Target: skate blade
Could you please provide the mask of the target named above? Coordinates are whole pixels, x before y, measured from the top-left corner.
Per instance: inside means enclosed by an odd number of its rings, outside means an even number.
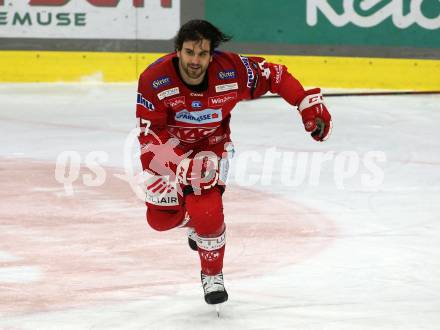
[[[220,318],[222,307],[223,303],[219,303],[221,304],[216,304],[214,305],[216,313],[218,318]]]

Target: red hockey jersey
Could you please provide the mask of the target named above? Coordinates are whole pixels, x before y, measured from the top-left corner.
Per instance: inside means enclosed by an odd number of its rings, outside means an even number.
[[[234,53],[222,52],[214,52],[212,61],[209,65],[203,84],[196,86],[190,86],[184,83],[180,76],[178,68],[178,59],[176,53],[169,54],[159,59],[148,67],[140,76],[138,88],[136,114],[141,128],[146,134],[140,134],[139,139],[141,146],[152,142],[151,131],[165,143],[171,137],[177,138],[180,142],[178,147],[184,151],[191,150],[202,150],[210,146],[228,141],[230,133],[229,124],[231,113],[238,101],[257,98],[268,92],[277,93],[292,105],[297,105],[304,94],[304,90],[300,83],[288,72],[285,66],[266,62],[263,58],[242,56]],[[144,168],[148,167],[148,160],[141,157]]]

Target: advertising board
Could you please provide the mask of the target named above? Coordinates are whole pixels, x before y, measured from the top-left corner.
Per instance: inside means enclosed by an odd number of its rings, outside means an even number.
[[[167,40],[173,38],[180,25],[180,1],[160,0],[148,1],[138,0],[19,0],[0,0],[0,38],[29,38],[106,39],[149,40]]]

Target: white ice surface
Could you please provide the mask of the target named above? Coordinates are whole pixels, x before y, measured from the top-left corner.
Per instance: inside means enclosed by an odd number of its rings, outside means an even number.
[[[330,219],[336,229],[327,247],[294,264],[272,269],[270,273],[242,278],[224,275],[231,300],[223,307],[221,319],[217,319],[214,310],[202,301],[200,283],[183,283],[172,288],[172,294],[159,294],[148,298],[90,305],[32,313],[18,313],[1,312],[8,302],[0,300],[0,329],[286,329],[440,329],[440,129],[440,95],[430,96],[400,96],[327,98],[326,102],[333,116],[333,135],[324,143],[315,143],[304,131],[297,113],[281,99],[264,99],[240,104],[233,112],[232,135],[236,149],[236,161],[246,167],[245,179],[236,164],[232,167],[231,184],[247,183],[250,174],[257,175],[258,180],[251,188],[312,208]],[[78,151],[83,161],[90,151],[105,151],[109,156],[105,165],[120,169],[124,167],[124,144],[129,131],[135,126],[134,111],[136,85],[85,84],[81,85],[30,84],[26,85],[0,85],[0,157],[47,160],[54,163],[60,153],[67,150]],[[288,185],[282,171],[283,160],[264,173],[263,158],[275,149],[282,157],[322,155],[328,152],[330,160],[317,167],[319,179],[309,163],[305,165],[305,179],[294,185]],[[364,164],[366,153],[377,150],[387,160],[375,163],[383,175],[383,182],[373,186],[362,185],[362,175],[373,175]],[[3,265],[3,261],[15,259],[9,252],[0,252],[0,290],[7,288],[8,281],[2,282],[2,273],[10,279],[12,269]],[[347,178],[340,178],[348,168],[350,159],[356,168]],[[25,280],[24,268],[16,268],[17,281]],[[42,275],[29,267],[29,280]],[[261,258],[252,254],[253,246],[246,246],[248,258]],[[254,162],[245,162],[243,155],[255,155]],[[273,218],[266,222],[276,222],[277,210],[273,210]],[[296,162],[294,157],[290,174],[294,175]]]

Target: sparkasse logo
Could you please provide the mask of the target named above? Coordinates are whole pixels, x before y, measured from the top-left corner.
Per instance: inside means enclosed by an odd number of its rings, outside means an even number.
[[[222,113],[221,109],[207,109],[200,111],[191,111],[185,110],[180,111],[175,114],[175,120],[178,122],[205,124],[209,123],[220,122],[222,121]]]

